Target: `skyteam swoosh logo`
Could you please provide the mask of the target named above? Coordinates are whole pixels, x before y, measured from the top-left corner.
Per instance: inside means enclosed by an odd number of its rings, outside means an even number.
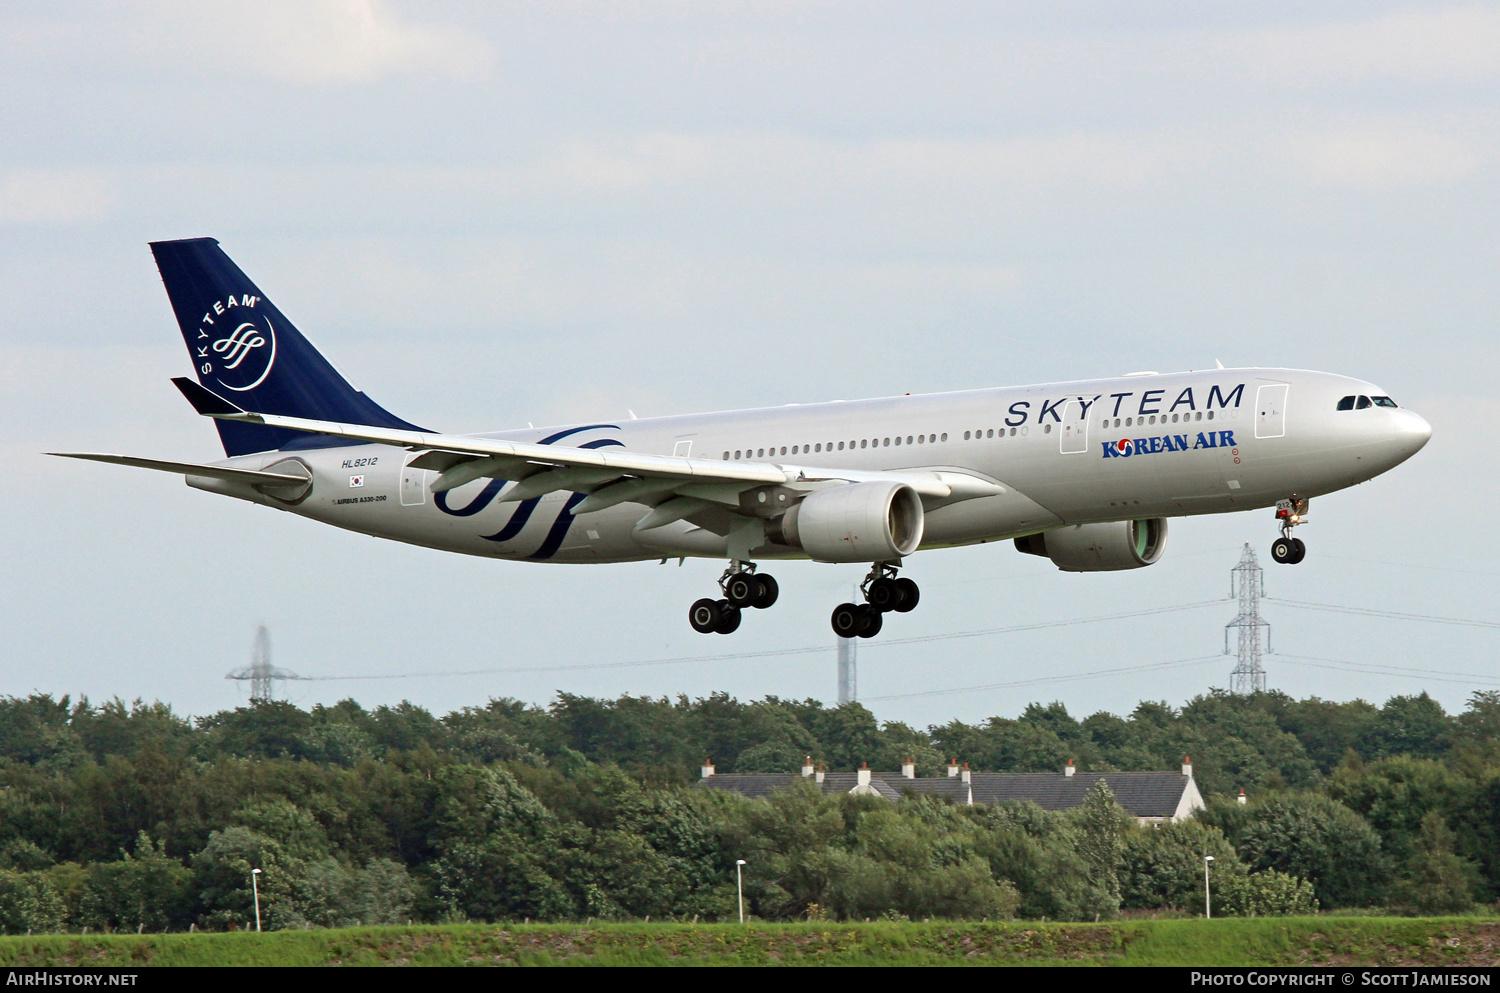
[[[551,559],[561,546],[575,518],[570,512],[587,494],[573,493],[563,505],[537,549],[526,557],[535,560]],[[464,507],[451,507],[448,499],[453,490],[435,494],[434,503],[442,513],[457,517],[475,516],[491,505],[506,484],[505,480],[491,479]],[[480,535],[487,540],[502,543],[516,539],[526,528],[543,498],[535,497],[517,504],[509,519],[496,533]],[[596,424],[565,430],[539,440],[537,444],[552,445],[564,438],[590,431],[608,430],[619,431],[619,426],[610,424]],[[624,446],[623,442],[614,438],[602,438],[574,446],[586,449]]]
[[[217,360],[213,365],[212,371],[218,383],[226,389],[237,392],[248,392],[262,384],[274,368],[277,346],[275,330],[269,318],[261,315],[251,315],[248,319],[240,321],[227,335],[213,340],[210,349]]]

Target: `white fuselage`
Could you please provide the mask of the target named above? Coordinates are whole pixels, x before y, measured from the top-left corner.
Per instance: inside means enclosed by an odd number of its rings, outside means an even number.
[[[1309,498],[1361,483],[1409,458],[1426,442],[1431,430],[1421,416],[1397,407],[1336,410],[1341,396],[1382,394],[1370,383],[1331,374],[1285,369],[1233,369],[805,405],[509,431],[479,437],[702,459],[868,471],[953,469],[1002,486],[1002,493],[928,508],[922,548],[998,540],[1080,523],[1220,513],[1266,507],[1293,495]],[[643,532],[635,527],[649,508],[626,502],[596,513],[570,514],[583,495],[560,490],[526,502],[504,502],[514,483],[483,478],[443,493],[430,492],[435,472],[407,467],[417,454],[398,447],[363,444],[248,455],[220,464],[260,470],[294,458],[313,474],[312,488],[292,505],[242,484],[189,476],[189,485],[273,506],[349,530],[465,554],[568,563],[625,561],[674,556],[725,557],[726,538],[684,520]],[[768,545],[755,550],[756,558],[802,558],[797,549]]]

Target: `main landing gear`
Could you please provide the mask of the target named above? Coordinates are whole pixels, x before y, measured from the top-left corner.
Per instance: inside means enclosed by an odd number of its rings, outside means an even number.
[[[875,563],[860,587],[867,603],[863,604],[845,603],[836,607],[831,617],[831,624],[836,635],[845,638],[861,637],[870,638],[878,634],[883,625],[883,614],[890,611],[907,612],[915,608],[919,602],[920,592],[916,583],[908,578],[896,578],[896,566],[886,563]]]
[[[773,605],[779,597],[779,587],[773,576],[756,573],[756,564],[734,560],[718,581],[724,596],[720,599],[704,598],[697,601],[690,607],[689,620],[694,630],[704,634],[713,633],[730,634],[740,626],[742,610],[748,608],[765,609]]]
[[[1305,522],[1309,500],[1299,498],[1294,494],[1288,499],[1278,500],[1276,507],[1276,516],[1283,535],[1274,542],[1271,548],[1271,555],[1274,561],[1283,564],[1296,564],[1302,561],[1306,553],[1305,542],[1291,536],[1291,529]]]

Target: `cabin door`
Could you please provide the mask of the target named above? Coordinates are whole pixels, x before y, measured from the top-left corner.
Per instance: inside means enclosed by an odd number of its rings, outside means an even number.
[[[1088,452],[1088,407],[1080,400],[1070,400],[1065,404],[1062,414],[1060,441],[1060,452],[1064,454],[1075,454]]]
[[[1289,387],[1287,383],[1262,385],[1257,389],[1255,416],[1255,438],[1260,439],[1279,438],[1285,435],[1285,410]]]

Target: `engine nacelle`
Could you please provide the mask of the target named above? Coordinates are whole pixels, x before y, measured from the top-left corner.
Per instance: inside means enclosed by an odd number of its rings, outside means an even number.
[[[815,492],[790,509],[767,530],[773,542],[803,549],[813,560],[825,562],[877,562],[897,560],[915,551],[920,544],[925,524],[920,496],[907,484],[891,482],[855,483]]]
[[[1168,529],[1166,519],[1153,519],[1073,525],[1056,530],[1015,539],[1017,549],[1026,553],[1048,557],[1060,570],[1074,572],[1127,570],[1151,565],[1161,557]]]

